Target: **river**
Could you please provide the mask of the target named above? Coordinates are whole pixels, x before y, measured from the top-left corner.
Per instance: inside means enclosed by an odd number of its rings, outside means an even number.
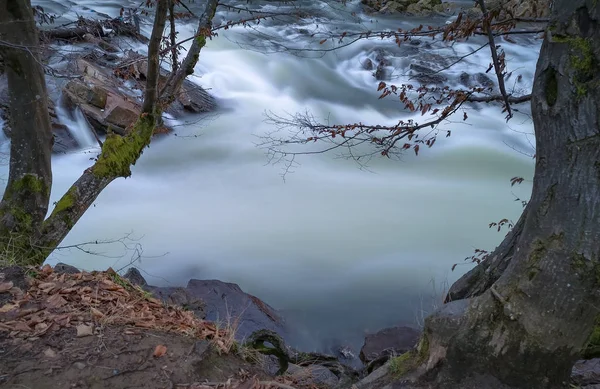
[[[135,263],[153,285],[184,285],[189,278],[216,279],[238,283],[242,288],[283,311],[315,341],[303,346],[314,349],[331,341],[348,342],[358,349],[364,333],[399,324],[417,325],[439,300],[444,289],[472,266],[463,260],[476,248],[493,249],[506,233],[487,228],[489,223],[505,218],[516,221],[523,207],[515,198],[528,199],[534,167],[532,158],[517,151],[531,152],[533,126],[526,106],[507,124],[498,107],[482,105],[468,108],[468,121],[457,118],[442,128],[453,130],[450,138],[441,137],[432,149],[406,153],[400,161],[377,158],[362,170],[355,162],[327,154],[298,157],[299,165],[282,180],[282,165],[269,165],[265,153],[254,144],[274,128],[265,122],[265,110],[280,114],[310,111],[314,116],[338,122],[392,123],[407,115],[393,98],[378,100],[377,80],[360,65],[375,48],[401,53],[392,43],[367,40],[325,55],[306,58],[283,52],[268,55],[246,47],[257,42],[255,30],[241,28],[223,31],[204,48],[193,79],[217,97],[223,109],[199,122],[178,123],[176,134],[153,143],[133,169],[133,177],[115,181],[101,195],[64,241],[63,246],[87,241],[118,239],[129,233],[143,248],[142,259]],[[360,8],[355,1],[343,9],[312,0],[306,3],[327,15],[313,24],[298,26],[269,22],[259,28],[282,44],[309,44],[309,38],[298,32],[298,28],[314,29],[319,22],[333,28],[367,28],[408,27],[424,21],[416,19],[375,19],[367,15],[349,13]],[[87,247],[102,255],[90,255],[75,249],[57,251],[48,263],[65,262],[87,269],[121,268],[137,255],[118,243]],[[56,200],[92,161],[95,150],[92,142],[89,149],[54,158],[52,201]],[[523,76],[519,87],[526,89],[531,85],[540,43],[522,37],[516,44],[503,41],[510,69]],[[47,10],[63,14],[61,20],[90,15],[98,1],[38,0]],[[487,48],[445,72],[454,81],[463,73],[485,72],[490,61]],[[461,55],[477,47],[477,39],[451,46],[435,46],[430,51],[443,55]],[[393,56],[395,83],[403,83],[412,57]],[[105,1],[95,10],[115,17],[121,5],[132,5],[138,1]],[[74,121],[69,125],[85,141],[92,140],[81,125]],[[510,177],[523,176],[525,183],[511,188]],[[181,38],[192,33],[192,25],[181,29]],[[443,23],[443,18],[424,22]],[[229,16],[220,12],[220,20]]]

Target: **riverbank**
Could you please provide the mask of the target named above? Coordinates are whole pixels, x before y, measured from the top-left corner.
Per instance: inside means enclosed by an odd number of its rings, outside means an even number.
[[[236,285],[214,280],[191,280],[186,288],[161,288],[148,285],[136,270],[130,270],[123,278],[111,269],[104,272],[81,272],[72,266],[61,264],[52,268],[46,265],[41,269],[7,266],[0,268],[0,386],[6,388],[156,388],[206,389],[210,388],[251,389],[290,389],[395,388],[403,353],[409,352],[417,346],[420,336],[418,330],[402,327],[392,328],[367,336],[359,357],[367,364],[357,369],[351,367],[353,355],[348,351],[337,356],[298,351],[286,346],[284,339],[289,333],[289,328],[279,313],[257,297],[246,294]],[[573,386],[593,389],[600,379],[600,360],[578,361],[573,370]],[[230,312],[230,317],[213,319],[215,315],[224,311]]]

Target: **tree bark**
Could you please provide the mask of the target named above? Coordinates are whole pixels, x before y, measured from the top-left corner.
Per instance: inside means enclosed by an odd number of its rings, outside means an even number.
[[[172,73],[160,94],[160,98],[162,106],[168,106],[176,99],[179,92],[186,77],[194,73],[194,69],[199,59],[199,55],[206,42],[206,37],[210,35],[213,20],[218,4],[218,0],[208,0],[203,13],[200,18],[198,25],[197,37],[194,40],[185,58],[177,70]]]
[[[158,90],[158,85],[160,74],[160,66],[159,62],[160,46],[166,23],[168,9],[170,0],[158,0],[156,7],[156,15],[148,49],[148,68],[144,101],[142,107],[142,112],[148,114],[154,114],[157,106]]]
[[[0,3],[0,54],[4,60],[10,98],[9,106],[12,132],[11,136],[10,169],[8,181],[0,207],[0,248],[3,254],[15,256],[12,259],[27,263],[37,260],[35,254],[26,249],[34,238],[39,235],[39,229],[47,213],[52,182],[51,155],[53,139],[49,114],[46,86],[43,68],[39,52],[39,38],[29,0],[5,0]]]
[[[421,379],[445,388],[559,388],[567,385],[573,364],[585,346],[599,316],[600,298],[600,72],[600,7],[595,0],[555,0],[551,20],[537,64],[532,97],[532,108],[536,137],[537,158],[532,196],[524,214],[522,230],[517,236],[507,236],[505,242],[512,247],[512,257],[494,283],[464,295],[476,297],[449,302],[426,320],[417,371],[426,372]],[[507,245],[503,244],[491,255],[506,258]]]

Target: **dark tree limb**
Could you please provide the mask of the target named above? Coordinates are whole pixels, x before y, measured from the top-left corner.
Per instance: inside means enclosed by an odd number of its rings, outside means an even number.
[[[531,101],[531,93],[526,95],[516,97],[509,95],[506,97],[502,95],[480,96],[470,96],[466,101],[473,102],[483,102],[487,103],[499,101],[505,101],[506,98],[512,104],[519,104]]]
[[[493,32],[491,28],[491,20],[489,20],[489,16],[487,13],[485,4],[484,0],[477,0],[484,14],[483,26],[488,35],[489,45],[492,57],[494,69],[497,76],[499,89],[502,96],[505,104],[505,108],[507,112],[507,119],[509,119],[513,116],[508,95],[506,91],[503,74],[501,70]]]
[[[206,39],[211,36],[211,31],[212,21],[214,17],[218,3],[218,0],[208,0],[204,11],[199,20],[197,33],[189,50],[186,56],[178,70],[173,72],[168,82],[163,88],[160,94],[161,105],[169,106],[176,98],[186,77],[192,74],[198,61],[200,52],[206,43]]]
[[[156,104],[158,96],[158,84],[160,75],[159,54],[161,41],[165,27],[169,2],[165,0],[157,2],[155,19],[148,49],[148,68],[144,102],[142,106],[142,112],[153,115],[156,108]]]

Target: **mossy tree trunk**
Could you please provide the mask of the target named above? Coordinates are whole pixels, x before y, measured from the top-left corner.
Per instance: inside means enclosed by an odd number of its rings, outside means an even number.
[[[2,0],[0,5],[0,55],[4,60],[7,77],[10,101],[11,133],[10,168],[9,176],[0,208],[0,251],[11,257],[18,257],[29,254],[26,248],[40,235],[40,227],[47,213],[52,182],[51,161],[51,154],[53,138],[48,110],[47,94],[43,68],[41,64],[38,33],[33,17],[29,0]]]
[[[420,358],[419,378],[445,388],[563,388],[568,382],[572,366],[579,357],[600,314],[600,23],[600,3],[596,0],[555,0],[551,19],[537,65],[532,97],[532,110],[536,136],[536,166],[532,196],[514,233],[509,234],[489,259],[464,278],[454,290],[453,299],[426,320],[423,342],[425,357]],[[484,269],[493,269],[486,276]]]
[[[131,176],[130,167],[136,162],[150,141],[160,112],[157,108],[160,45],[167,15],[168,1],[162,0],[157,2],[154,24],[149,48],[147,89],[142,113],[128,136],[109,135],[94,165],[87,169],[60,200],[49,217],[45,220],[49,206],[49,199],[52,180],[51,163],[52,134],[47,108],[47,97],[43,66],[39,54],[38,36],[31,7],[30,0],[5,0],[0,3],[0,53],[4,59],[9,84],[12,137],[9,180],[0,207],[0,255],[22,264],[41,264],[66,236],[80,218],[106,186],[117,178]]]

